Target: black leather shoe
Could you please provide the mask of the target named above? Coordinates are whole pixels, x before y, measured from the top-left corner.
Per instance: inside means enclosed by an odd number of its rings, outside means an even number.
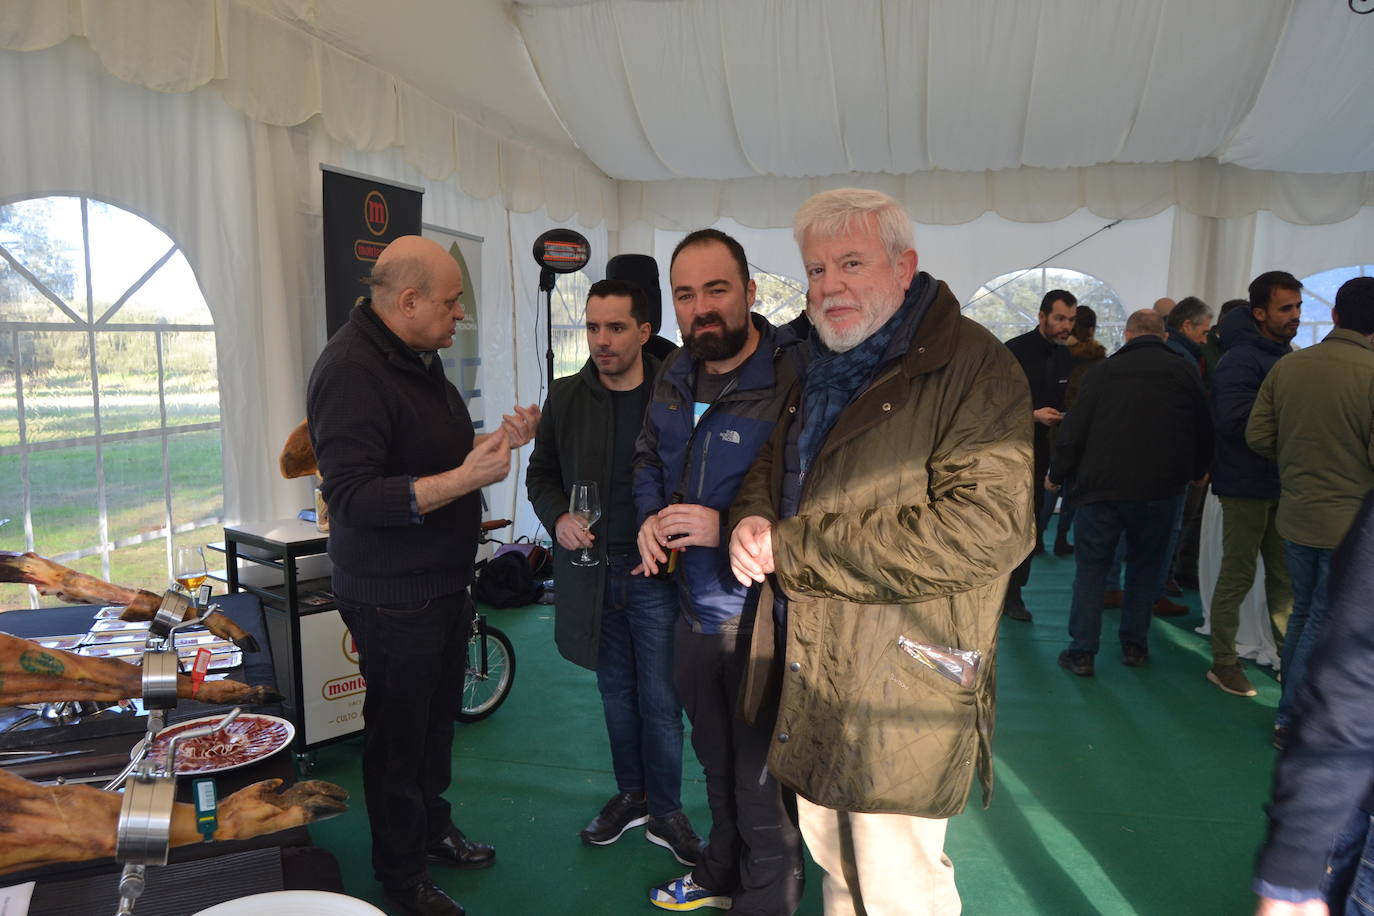
[[[680,811],[663,817],[650,817],[645,833],[646,839],[650,842],[668,849],[679,863],[691,867],[696,866],[700,860],[702,839],[695,831],[686,815]]]
[[[1129,644],[1124,644],[1122,648],[1123,663],[1127,666],[1132,667],[1142,667],[1146,665],[1148,657],[1148,650],[1140,646]]]
[[[626,830],[645,824],[649,819],[646,798],[627,792],[620,792],[607,801],[598,815],[580,831],[579,836],[584,843],[591,845],[608,845],[615,842]]]
[[[400,907],[407,913],[416,916],[465,916],[465,909],[450,897],[431,880],[427,878],[419,883],[402,889],[384,889],[386,898]]]
[[[471,870],[485,868],[493,864],[495,857],[495,849],[488,845],[471,841],[457,827],[450,827],[449,833],[436,845],[429,847],[426,851],[428,861],[460,869]]]
[[[1066,649],[1058,656],[1058,664],[1079,677],[1090,677],[1094,675],[1094,659],[1092,654],[1085,652],[1080,652]]]
[[[1002,610],[1003,615],[1017,621],[1029,622],[1034,619],[1022,600],[1011,598],[1007,598],[1004,602]]]

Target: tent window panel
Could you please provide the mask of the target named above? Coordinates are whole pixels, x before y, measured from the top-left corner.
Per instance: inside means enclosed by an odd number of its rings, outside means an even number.
[[[30,487],[30,512],[34,541],[44,555],[56,558],[82,555],[101,544],[98,501],[96,448],[92,445],[36,450],[29,454],[28,478]]]
[[[158,336],[155,332],[108,332],[96,335],[97,361],[99,379],[101,428],[106,434],[156,428],[161,425],[160,393],[157,374]]]
[[[1118,293],[1106,282],[1089,274],[1065,268],[1030,268],[1004,273],[980,285],[963,308],[964,314],[983,325],[1005,342],[1037,325],[1041,300],[1052,289],[1065,289],[1076,297],[1079,305],[1091,307],[1097,315],[1096,339],[1111,353],[1124,342],[1123,332],[1127,314]]]
[[[80,330],[57,330],[19,333],[19,342],[22,376],[25,432],[28,443],[38,443],[92,436],[96,433],[94,390],[92,384],[90,353],[90,335]]]
[[[1347,281],[1357,277],[1374,276],[1374,264],[1362,264],[1333,268],[1302,278],[1303,290],[1303,305],[1302,322],[1293,343],[1298,347],[1307,347],[1319,342],[1335,327],[1331,314],[1338,289]]]
[[[763,272],[757,272],[752,275],[756,289],[756,298],[753,310],[769,320],[774,326],[780,326],[788,323],[806,310],[806,287],[805,283],[786,276]]]
[[[138,289],[130,291],[124,304],[108,318],[109,322],[117,324],[148,324],[205,325],[208,331],[213,324],[213,319],[190,266],[181,252],[176,250]],[[159,256],[165,253],[165,249],[153,249]]]
[[[86,277],[85,238],[82,198],[72,197],[49,197],[15,202],[0,208],[0,291],[4,296],[6,320],[32,321],[89,320]]]
[[[161,335],[165,378],[167,425],[173,426],[203,423],[218,423],[220,419],[214,332],[168,332]]]
[[[579,271],[558,276],[553,296],[552,309],[552,334],[555,354],[554,377],[557,378],[577,373],[590,355],[586,338],[586,300],[591,283],[584,271]]]
[[[169,582],[171,546],[179,528],[207,541],[223,522],[222,450],[216,341],[213,319],[188,262],[165,233],[132,213],[89,197],[48,197],[0,205],[0,521],[0,550],[33,550],[89,574],[156,591]],[[62,603],[60,599],[43,599],[26,586],[0,584],[0,610]]]
[[[167,507],[165,495],[161,437],[106,443],[102,457],[108,526],[115,538],[165,534]]]
[[[205,518],[220,517],[223,512],[223,504],[221,478],[222,452],[220,429],[170,435],[167,439],[167,457],[170,479],[173,529],[193,524],[203,524]]]

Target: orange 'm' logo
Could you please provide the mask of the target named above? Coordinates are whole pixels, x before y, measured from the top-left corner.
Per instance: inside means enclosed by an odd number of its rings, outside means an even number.
[[[389,209],[384,196],[378,190],[372,190],[366,196],[364,202],[364,219],[368,229],[374,236],[380,236],[386,232],[389,222]]]

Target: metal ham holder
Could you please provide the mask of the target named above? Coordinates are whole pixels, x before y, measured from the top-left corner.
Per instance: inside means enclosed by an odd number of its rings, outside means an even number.
[[[148,713],[148,730],[131,755],[130,764],[104,788],[109,791],[125,786],[117,830],[116,860],[124,864],[118,888],[120,897],[116,916],[133,914],[135,903],[144,890],[147,866],[167,864],[176,788],[175,762],[178,745],[187,740],[207,736],[222,730],[239,715],[241,708],[235,708],[216,724],[174,735],[168,743],[164,759],[150,755],[158,735],[165,726],[167,711],[176,707],[179,667],[175,641],[177,630],[200,623],[219,608],[212,604],[201,618],[182,620],[192,599],[169,589],[151,626],[142,657],[142,698]]]

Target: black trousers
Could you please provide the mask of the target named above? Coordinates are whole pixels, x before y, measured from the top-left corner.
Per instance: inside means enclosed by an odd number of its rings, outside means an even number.
[[[440,840],[451,825],[449,804],[442,796],[450,784],[454,714],[460,706],[466,666],[466,644],[474,611],[466,591],[410,605],[361,605],[339,600],[339,610],[358,647],[361,673],[368,684],[364,705],[363,783],[372,836],[372,860],[376,878],[385,887],[398,890],[427,878],[425,850]]]
[[[1044,490],[1044,481],[1049,469],[1049,455],[1047,451],[1043,456],[1038,451],[1035,456],[1034,476],[1032,484],[1033,516],[1036,531],[1037,545],[1043,536],[1042,511],[1047,498],[1054,498]],[[1035,555],[1034,548],[1014,570],[1010,576],[1007,600],[1020,600],[1022,588],[1029,580],[1032,562]]]
[[[736,713],[750,642],[733,634],[695,634],[680,616],[674,633],[674,683],[692,727],[692,744],[705,773],[712,824],[701,862],[692,870],[693,878],[701,887],[733,897],[732,912],[744,916],[790,916],[800,905],[804,879],[801,836],[797,825],[795,796],[784,789],[768,771],[767,758],[777,706],[761,710],[756,725],[749,725]]]

